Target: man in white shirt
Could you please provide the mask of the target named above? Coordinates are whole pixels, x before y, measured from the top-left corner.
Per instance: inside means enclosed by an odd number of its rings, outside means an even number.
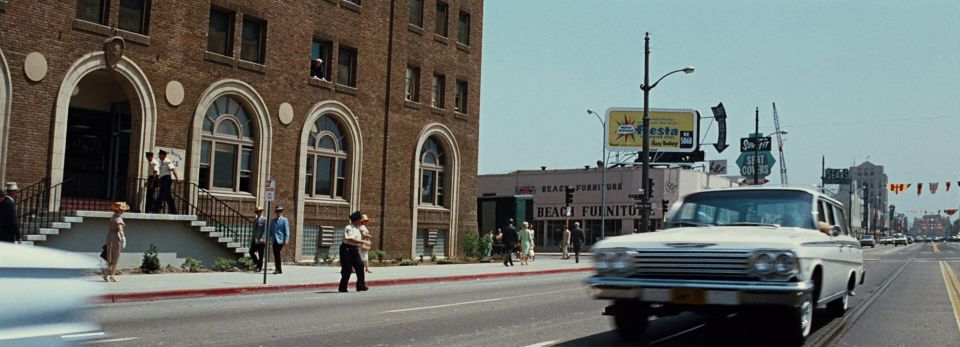
[[[365,246],[369,247],[371,242],[363,239],[361,230],[363,215],[360,211],[350,214],[350,221],[352,222],[345,227],[344,240],[340,247],[341,279],[339,285],[339,292],[348,292],[347,288],[350,277],[352,273],[356,273],[357,277],[356,288],[357,291],[364,291],[368,290],[365,284],[365,277],[362,260],[360,254],[360,247]]]
[[[157,200],[157,189],[159,185],[159,162],[154,157],[154,152],[146,152],[145,154],[148,164],[147,168],[148,174],[145,190],[146,190],[146,199],[144,208],[146,213],[158,213]]]
[[[168,153],[164,150],[159,150],[159,167],[158,171],[160,183],[160,191],[159,200],[157,203],[157,209],[162,210],[163,205],[167,204],[167,212],[170,214],[177,214],[177,212],[174,199],[172,195],[171,186],[174,178],[179,181],[175,166],[171,160],[166,157]]]

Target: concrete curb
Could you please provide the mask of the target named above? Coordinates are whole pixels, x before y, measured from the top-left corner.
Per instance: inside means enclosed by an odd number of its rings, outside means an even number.
[[[110,294],[100,296],[95,298],[94,303],[101,304],[110,303],[136,302],[224,296],[273,293],[333,289],[338,287],[338,282],[280,285],[268,285],[237,287],[175,290]],[[442,282],[463,281],[515,277],[583,272],[592,271],[593,267],[583,267],[585,268],[559,269],[521,272],[447,276],[419,278],[411,278],[367,281],[369,287],[377,287]]]

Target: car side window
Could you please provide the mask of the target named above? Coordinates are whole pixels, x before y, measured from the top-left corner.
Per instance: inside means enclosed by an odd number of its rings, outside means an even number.
[[[833,209],[833,215],[836,222],[837,223],[833,225],[839,226],[843,235],[849,235],[849,231],[848,231],[846,222],[845,215],[842,208],[836,205],[832,205]]]
[[[818,222],[827,222],[826,217],[826,215],[824,211],[824,205],[823,201],[818,201],[817,205],[818,207]]]
[[[819,205],[819,211],[822,216],[819,220],[831,225],[835,225],[835,224],[831,207],[829,203],[820,200]]]

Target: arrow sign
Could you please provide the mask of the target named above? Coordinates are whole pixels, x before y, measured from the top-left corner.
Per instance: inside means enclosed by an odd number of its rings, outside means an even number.
[[[718,124],[718,141],[714,146],[718,153],[722,153],[728,146],[726,143],[726,126],[725,122],[726,116],[725,110],[721,102],[716,106],[711,108],[713,112],[715,118]]]

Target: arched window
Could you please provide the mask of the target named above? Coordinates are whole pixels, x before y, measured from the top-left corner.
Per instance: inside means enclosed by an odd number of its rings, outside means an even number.
[[[323,115],[316,120],[307,140],[307,154],[305,192],[310,197],[338,199],[344,199],[347,182],[346,174],[348,167],[348,143],[339,124],[330,115]]]
[[[445,205],[445,198],[444,194],[445,184],[446,159],[444,149],[440,143],[434,138],[430,137],[424,143],[421,148],[420,161],[420,173],[421,177],[420,194],[420,201],[421,205],[431,205],[441,207]]]
[[[254,125],[248,116],[245,107],[233,97],[227,96],[221,96],[215,100],[207,110],[203,119],[199,177],[199,185],[205,189],[224,190],[236,192],[254,192],[251,179],[253,170],[252,166],[254,162],[253,154],[255,143]]]

